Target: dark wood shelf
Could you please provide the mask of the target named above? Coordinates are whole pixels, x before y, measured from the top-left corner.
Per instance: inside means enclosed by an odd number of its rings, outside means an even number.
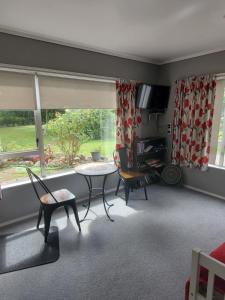
[[[144,156],[142,157],[144,157],[154,154],[161,152],[166,152],[167,150],[167,148],[163,149],[165,148],[155,151],[151,151],[142,153],[138,153],[137,156],[138,157]]]
[[[153,169],[158,170],[162,169],[165,164],[165,155],[167,151],[166,142],[166,138],[157,136],[155,137],[136,138],[136,139],[134,143],[134,158],[135,166],[137,167],[141,165],[141,170],[146,171],[151,170]],[[146,161],[150,159],[154,159],[159,160],[160,163],[162,163],[162,166],[158,167],[150,166],[149,167],[145,161]],[[144,145],[144,149],[149,146],[154,146],[151,150],[147,152],[137,153],[138,145],[138,143],[143,143]]]

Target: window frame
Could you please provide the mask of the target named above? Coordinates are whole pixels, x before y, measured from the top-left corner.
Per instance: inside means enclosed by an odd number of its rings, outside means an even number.
[[[51,178],[52,176],[57,177],[62,176],[69,173],[62,172],[52,175],[46,175],[45,163],[44,140],[42,123],[41,108],[42,110],[41,103],[39,79],[38,75],[39,76],[50,76],[62,78],[75,79],[84,79],[103,82],[114,83],[116,82],[117,78],[113,78],[99,77],[91,75],[61,72],[52,72],[52,70],[44,70],[40,69],[40,71],[35,71],[30,68],[25,69],[21,68],[15,68],[14,66],[10,67],[0,66],[0,71],[5,71],[15,73],[19,73],[30,74],[33,76],[34,86],[33,84],[34,93],[35,109],[33,110],[34,116],[34,122],[36,137],[36,142],[37,148],[33,150],[23,151],[8,152],[0,153],[0,159],[8,159],[15,158],[19,156],[21,157],[25,157],[28,155],[40,155],[40,173],[42,178]],[[20,184],[26,184],[26,180],[19,182],[14,182],[7,184],[2,184],[3,187],[8,186],[12,186]]]
[[[225,161],[225,105],[224,101],[225,95],[225,77],[223,76],[217,78],[216,92],[216,96],[215,100],[216,105],[214,105],[214,112],[212,128],[210,147],[211,148],[209,160],[209,166],[224,169],[225,167],[224,165]],[[223,140],[219,141],[219,135],[222,115],[221,113],[222,111],[224,120],[222,126],[222,139]],[[217,157],[218,156],[219,161],[220,162],[216,163]],[[221,148],[219,152],[218,154],[218,148]]]

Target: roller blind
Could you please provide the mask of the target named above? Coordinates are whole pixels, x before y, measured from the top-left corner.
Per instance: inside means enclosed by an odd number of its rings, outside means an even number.
[[[18,109],[25,110],[29,109],[33,110],[35,109],[34,92],[34,80],[32,75],[16,73],[4,71],[0,71],[0,110],[16,110]]]
[[[65,108],[98,108],[96,109],[116,108],[116,88],[114,83],[108,82],[104,82],[82,79],[72,79],[42,76],[39,76],[40,95],[42,108],[48,109]]]

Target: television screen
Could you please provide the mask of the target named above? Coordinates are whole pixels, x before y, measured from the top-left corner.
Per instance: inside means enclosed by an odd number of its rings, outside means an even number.
[[[136,107],[139,108],[147,109],[151,112],[154,113],[159,112],[163,112],[167,108],[169,99],[170,87],[168,86],[153,85],[141,84],[138,89]]]

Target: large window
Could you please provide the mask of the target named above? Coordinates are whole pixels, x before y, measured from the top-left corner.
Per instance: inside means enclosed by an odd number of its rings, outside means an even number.
[[[37,147],[36,142],[36,137],[34,115],[33,111],[23,111],[19,110],[15,111],[6,110],[2,110],[0,113],[0,182],[4,184],[14,181],[20,180],[26,177],[25,167],[32,167],[32,169],[38,173],[40,172],[40,164],[36,163],[38,155]]]
[[[92,158],[93,152],[97,152],[100,160],[112,160],[112,154],[115,147],[115,110],[109,109],[67,109],[62,112],[52,111],[52,117],[47,117],[48,121],[43,125],[45,157],[45,169],[47,174],[52,174],[73,169],[76,165],[91,162]],[[47,110],[43,110],[44,115],[48,114]]]
[[[113,82],[70,77],[64,78],[52,76],[24,74],[0,71],[0,184],[6,184],[27,179],[26,167],[30,167],[37,173],[43,176],[72,170],[74,166],[92,161],[93,152],[95,152],[95,158],[102,160],[111,160],[115,144],[115,86]]]
[[[213,125],[212,129],[211,144],[210,159],[209,163],[213,165],[216,165],[221,167],[225,167],[225,79],[218,79],[217,81],[216,92],[216,96],[214,108]]]

